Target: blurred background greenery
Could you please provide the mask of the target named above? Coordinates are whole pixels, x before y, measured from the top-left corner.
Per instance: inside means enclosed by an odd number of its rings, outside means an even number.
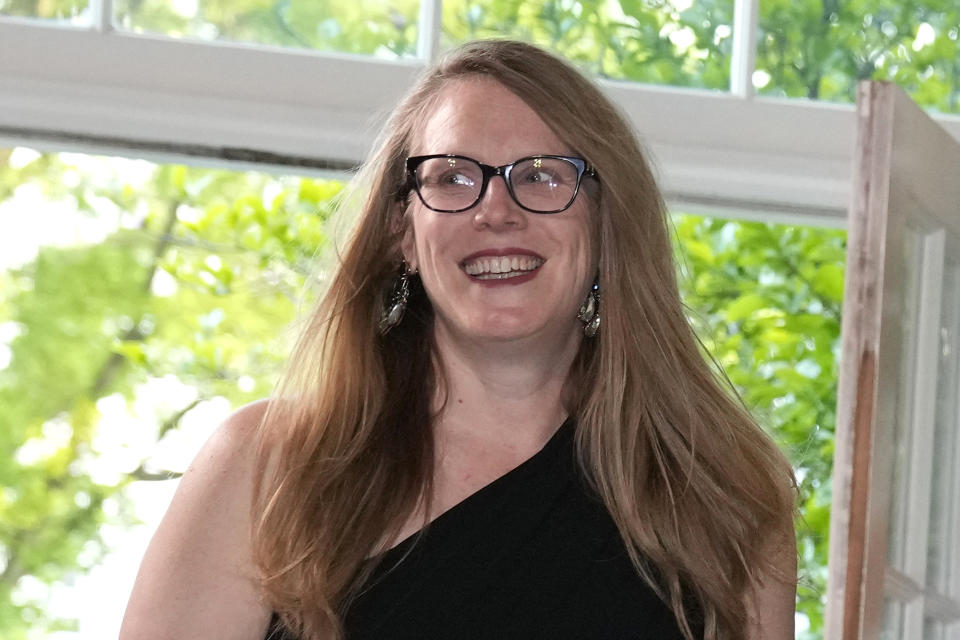
[[[4,638],[42,637],[76,628],[76,621],[50,607],[50,586],[67,584],[99,565],[117,537],[139,520],[137,486],[174,484],[184,462],[170,450],[196,451],[190,432],[210,433],[208,416],[269,393],[285,353],[301,301],[315,289],[315,254],[328,245],[328,217],[342,181],[170,165],[65,153],[41,153],[20,147],[0,151],[0,627]],[[692,322],[751,407],[791,456],[801,483],[799,638],[822,637],[845,236],[842,230],[711,218],[676,211],[674,225],[683,291]],[[869,77],[895,80],[923,105],[944,112],[960,111],[960,7],[952,0],[761,0],[754,86],[760,95],[851,102],[856,82]],[[510,35],[551,47],[597,77],[723,91],[729,87],[733,0],[487,0],[476,2],[449,0],[443,3],[442,45],[483,37]],[[414,0],[335,2],[331,0],[116,0],[116,24],[132,31],[389,57],[416,55],[418,2]],[[82,24],[89,14],[87,3],[67,0],[0,0],[0,14]]]

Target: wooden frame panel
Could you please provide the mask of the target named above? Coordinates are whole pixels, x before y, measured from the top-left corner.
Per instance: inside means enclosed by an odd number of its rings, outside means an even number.
[[[960,147],[893,84],[869,82],[859,86],[854,180],[848,222],[848,249],[834,470],[828,598],[825,637],[829,640],[867,640],[879,637],[884,621],[884,595],[904,604],[902,640],[920,640],[925,614],[948,622],[960,607],[955,594],[936,593],[925,585],[938,356],[941,298],[947,238],[960,236]],[[908,429],[906,540],[902,571],[888,568],[888,527],[890,515],[894,426]],[[916,267],[920,268],[918,309],[906,308],[907,238],[914,233],[920,238]],[[914,329],[907,333],[906,313],[917,313]]]

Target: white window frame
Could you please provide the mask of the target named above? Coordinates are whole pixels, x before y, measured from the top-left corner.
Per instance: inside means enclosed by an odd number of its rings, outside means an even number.
[[[441,0],[422,0],[417,60],[394,60],[233,43],[203,42],[117,31],[111,26],[111,0],[92,0],[96,16],[90,28],[66,27],[40,21],[0,18],[0,147],[23,145],[49,150],[113,153],[167,162],[176,161],[320,173],[340,172],[362,162],[385,116],[439,49]],[[652,155],[667,199],[686,210],[813,225],[844,226],[849,199],[856,123],[854,106],[798,99],[774,99],[755,96],[752,87],[759,0],[735,0],[734,35],[730,92],[714,92],[601,80],[600,85],[634,123]],[[921,576],[891,573],[887,591],[923,597],[926,608],[954,617],[954,604],[925,593]],[[960,116],[936,115],[935,120],[960,141]],[[930,508],[923,491],[917,488],[914,508]],[[955,530],[960,528],[960,509],[952,515]],[[953,554],[953,564],[960,567],[960,553]],[[930,457],[926,447],[921,465]]]
[[[957,386],[957,291],[960,183],[954,180],[960,167],[960,147],[896,86],[871,81],[858,87],[859,126],[849,230],[840,363],[826,607],[824,636],[836,640],[876,639],[935,640],[924,628],[925,619],[942,626],[937,640],[960,640],[960,549],[951,543],[960,529],[949,530],[960,522],[955,470],[958,458],[939,460],[934,451],[960,454],[956,399],[945,389]],[[930,542],[937,542],[941,553],[937,567],[944,571],[936,581],[928,580]],[[939,509],[938,533],[946,538],[930,540],[932,510]],[[934,485],[947,493],[934,498]]]
[[[114,153],[158,160],[295,168],[299,171],[339,171],[356,165],[364,159],[386,114],[438,50],[442,0],[422,0],[419,59],[395,60],[231,43],[205,42],[117,31],[111,26],[111,0],[91,0],[94,16],[91,28],[63,27],[41,21],[0,17],[0,146],[28,145],[43,149]],[[790,222],[842,226],[846,217],[855,126],[853,106],[797,99],[759,98],[752,92],[758,0],[736,0],[730,93],[683,89],[603,80],[600,85],[631,119],[652,155],[667,199],[688,210]],[[960,140],[960,117],[942,115],[936,119]]]

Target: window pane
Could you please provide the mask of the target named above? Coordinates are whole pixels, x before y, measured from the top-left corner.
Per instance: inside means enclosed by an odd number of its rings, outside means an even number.
[[[677,213],[672,219],[681,271],[679,279],[681,290],[691,321],[706,348],[725,371],[744,399],[788,455],[794,467],[801,497],[797,533],[800,581],[797,596],[798,628],[809,627],[797,637],[821,638],[823,631],[837,391],[839,345],[847,234],[842,230],[722,219]]]
[[[0,600],[3,638],[50,637],[76,619],[83,638],[117,638],[121,613],[144,548],[184,467],[231,408],[269,394],[289,345],[289,325],[313,267],[315,250],[325,243],[325,220],[339,181],[152,164],[148,162],[74,154],[45,154],[19,148],[0,150],[0,457],[4,461],[0,503],[0,555],[14,594]]]
[[[587,71],[602,77],[668,85],[720,89],[728,89],[733,0],[719,0],[715,2],[693,2],[689,0],[448,0],[443,3],[443,44],[448,46],[479,38],[506,36],[538,44],[558,52]]]
[[[0,16],[23,17],[62,21],[68,21],[79,24],[89,24],[89,17],[83,15],[88,7],[88,0],[0,0]]]
[[[940,334],[939,368],[934,440],[933,477],[931,487],[931,505],[927,563],[927,585],[935,592],[947,594],[950,577],[950,549],[956,547],[955,539],[960,532],[950,530],[954,515],[960,506],[956,502],[960,493],[955,488],[960,479],[957,473],[955,461],[960,459],[960,433],[959,399],[960,389],[960,318],[960,266],[948,257],[945,265]]]
[[[374,55],[391,58],[416,55],[417,46],[419,0],[369,0],[362,2],[341,2],[337,0],[291,0],[287,2],[265,2],[249,0],[116,0],[115,5],[115,19],[119,28],[206,40],[226,40],[278,46]]]
[[[935,0],[919,0],[915,2],[896,2],[888,0],[868,0],[857,3],[835,2],[796,2],[792,0],[761,0],[755,82],[761,94],[854,102],[857,81],[870,78],[892,80],[905,89],[922,106],[945,112],[960,112],[960,85],[957,81],[957,70],[960,66],[960,3]]]
[[[899,602],[895,600],[887,598],[884,605],[884,620],[880,640],[903,640],[903,628],[904,606]]]
[[[945,640],[944,629],[944,625],[940,622],[925,616],[923,624],[923,640]]]
[[[917,354],[918,309],[920,304],[922,251],[920,233],[907,227],[904,234],[904,263],[908,266],[903,278],[902,336],[901,341],[899,388],[894,423],[894,444],[890,491],[890,513],[887,549],[890,566],[901,571],[905,571],[906,544],[909,533],[907,518],[907,502],[909,495],[910,459],[913,444],[910,427],[914,401],[913,393],[914,373]]]

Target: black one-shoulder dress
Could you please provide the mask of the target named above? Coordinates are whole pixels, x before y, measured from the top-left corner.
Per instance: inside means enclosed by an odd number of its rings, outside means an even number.
[[[635,572],[611,516],[581,478],[575,459],[572,421],[568,420],[537,454],[436,518],[421,537],[412,536],[383,554],[370,582],[350,607],[344,621],[348,640],[590,639],[631,640],[683,640],[672,612]],[[283,632],[274,617],[267,640],[294,640]]]

